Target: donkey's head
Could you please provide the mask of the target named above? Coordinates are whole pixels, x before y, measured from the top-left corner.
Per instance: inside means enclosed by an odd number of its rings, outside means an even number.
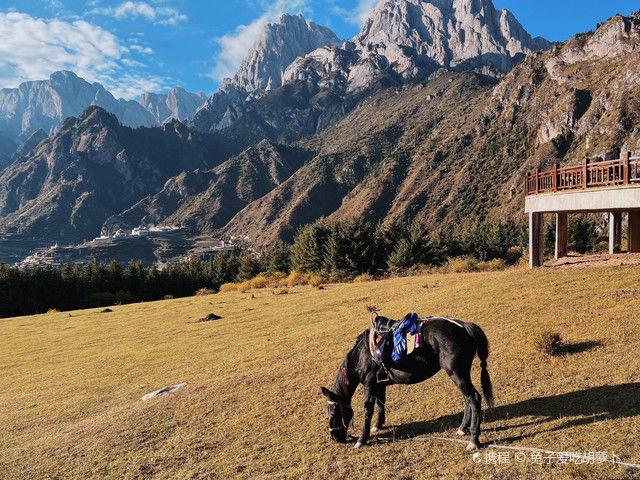
[[[333,440],[339,443],[346,443],[348,427],[353,417],[353,410],[348,401],[324,387],[321,388],[322,392],[327,398],[327,412],[329,424],[329,431]]]

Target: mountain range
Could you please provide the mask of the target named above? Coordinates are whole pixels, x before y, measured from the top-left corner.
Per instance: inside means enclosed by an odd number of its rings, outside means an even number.
[[[98,82],[90,83],[70,71],[59,71],[51,74],[49,79],[25,82],[14,88],[0,88],[0,157],[14,153],[18,146],[40,129],[48,135],[53,134],[65,118],[78,115],[91,105],[97,105],[114,114],[122,124],[131,127],[160,125],[171,118],[183,120],[194,115],[196,111],[207,99],[203,93],[191,93],[179,87],[175,87],[165,94],[144,93],[138,102],[131,100],[117,99]]]
[[[296,16],[285,15],[257,39],[234,78],[229,80],[188,119],[170,121],[161,126],[132,129],[96,105],[67,120],[48,139],[42,130],[0,174],[0,233],[72,241],[146,224],[181,223],[192,233],[242,237],[259,247],[281,240],[291,241],[298,227],[322,217],[363,217],[372,221],[420,220],[436,231],[451,224],[457,227],[521,215],[523,181],[527,171],[556,162],[568,162],[615,148],[634,150],[640,147],[640,15],[615,16],[591,31],[557,45],[529,35],[508,10],[497,11],[490,0],[382,0],[357,36],[341,43],[330,30]],[[156,119],[182,110],[162,107],[172,102],[148,95],[138,105]]]

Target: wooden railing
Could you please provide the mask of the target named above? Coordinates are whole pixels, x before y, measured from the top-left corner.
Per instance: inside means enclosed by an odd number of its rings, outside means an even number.
[[[525,185],[525,195],[530,195],[571,190],[640,184],[640,156],[632,157],[630,152],[625,152],[619,159],[606,161],[591,162],[586,158],[581,165],[562,167],[557,164],[550,170],[543,171],[537,170],[532,173],[527,174]]]

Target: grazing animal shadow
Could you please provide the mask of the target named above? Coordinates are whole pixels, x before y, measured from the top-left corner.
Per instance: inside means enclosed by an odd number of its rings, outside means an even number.
[[[610,419],[640,416],[640,383],[627,383],[618,385],[607,385],[556,395],[534,398],[511,404],[496,407],[487,411],[485,421],[490,422],[503,419],[516,419],[530,416],[543,417],[536,420],[519,423],[506,427],[488,428],[486,432],[496,432],[524,426],[540,425],[562,419],[565,420],[560,424],[556,424],[544,430],[549,432]],[[461,414],[443,416],[432,420],[407,423],[395,426],[394,431],[395,436],[401,438],[438,433],[455,427],[460,421]],[[493,438],[494,442],[509,443],[521,440],[523,435],[501,438]]]

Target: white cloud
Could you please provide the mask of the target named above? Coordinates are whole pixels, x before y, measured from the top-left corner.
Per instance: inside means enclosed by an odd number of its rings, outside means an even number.
[[[165,79],[160,77],[152,77],[140,76],[132,74],[125,74],[120,78],[118,83],[110,88],[111,93],[117,98],[133,99],[139,97],[140,94],[146,92],[153,92],[166,91],[170,88]]]
[[[22,12],[0,13],[0,87],[15,87],[21,82],[48,78],[52,72],[60,70],[72,70],[79,76],[91,82],[98,81],[118,96],[132,99],[144,91],[164,87],[164,79],[157,77],[151,77],[145,72],[143,64],[126,57],[128,50],[116,36],[100,27],[81,20],[70,22],[54,19],[38,19]],[[147,53],[144,46],[139,53]],[[123,75],[124,67],[129,67]]]
[[[95,80],[112,72],[117,68],[116,60],[122,56],[123,49],[115,36],[99,27],[83,21],[66,22],[59,20],[46,20],[35,18],[22,12],[0,13],[0,85],[5,86],[14,85],[22,81],[48,77],[53,71],[63,69],[72,69],[79,75],[91,80]]]
[[[341,7],[334,7],[334,11],[344,17],[346,21],[357,26],[362,26],[367,19],[368,19],[380,0],[359,0],[358,4],[353,10],[347,10]]]
[[[164,25],[173,25],[187,20],[187,16],[181,13],[176,9],[172,7],[162,6],[153,6],[148,3],[140,1],[126,1],[115,7],[99,7],[92,10],[88,13],[111,16],[117,19],[127,19],[142,18],[157,24]]]
[[[150,55],[154,53],[153,49],[141,45],[135,44],[131,44],[129,47],[130,50],[136,51],[143,54]]]
[[[263,13],[248,25],[240,25],[230,32],[216,39],[221,50],[211,71],[206,75],[216,81],[221,81],[225,78],[232,77],[256,39],[264,29],[267,24],[275,21],[284,13],[294,14],[308,11],[309,0],[278,0],[274,2],[262,3]]]

